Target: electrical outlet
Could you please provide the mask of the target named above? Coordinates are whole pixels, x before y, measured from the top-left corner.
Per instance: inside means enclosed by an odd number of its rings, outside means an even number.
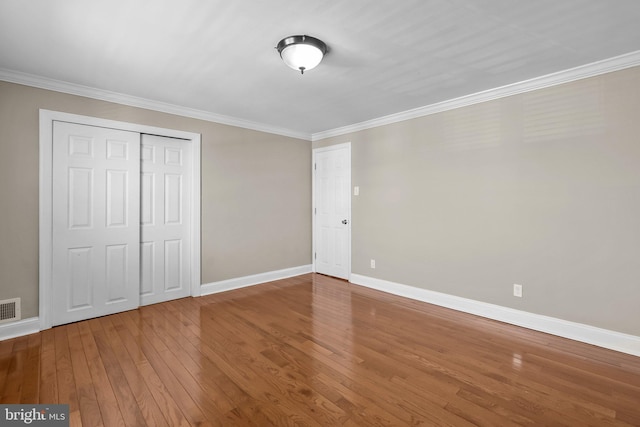
[[[370,262],[370,267],[373,269],[377,268],[376,267],[376,263],[374,259],[371,259]]]
[[[514,284],[513,287],[513,295],[516,297],[522,297],[522,285],[518,284]]]

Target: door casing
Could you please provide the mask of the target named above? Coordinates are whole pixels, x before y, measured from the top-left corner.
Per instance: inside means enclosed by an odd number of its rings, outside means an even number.
[[[39,169],[40,173],[39,180],[39,321],[41,330],[52,328],[51,310],[52,262],[52,205],[53,201],[52,186],[53,154],[52,146],[53,136],[53,121],[60,121],[137,132],[143,134],[159,135],[183,139],[193,144],[192,148],[191,211],[191,253],[190,266],[192,274],[190,286],[191,296],[200,296],[201,287],[201,263],[200,246],[201,242],[200,215],[201,138],[200,134],[132,123],[111,120],[41,109],[39,119]]]

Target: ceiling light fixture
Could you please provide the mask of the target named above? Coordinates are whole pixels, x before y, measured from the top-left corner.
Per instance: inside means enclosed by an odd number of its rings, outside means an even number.
[[[301,71],[301,75],[307,70],[313,69],[320,63],[327,51],[327,47],[325,43],[318,39],[307,35],[296,35],[283,38],[276,47],[282,59],[286,65],[293,69]]]

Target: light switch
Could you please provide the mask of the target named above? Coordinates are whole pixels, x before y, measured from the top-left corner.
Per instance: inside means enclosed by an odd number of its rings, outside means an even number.
[[[354,196],[358,196],[359,194],[359,186],[354,186]]]

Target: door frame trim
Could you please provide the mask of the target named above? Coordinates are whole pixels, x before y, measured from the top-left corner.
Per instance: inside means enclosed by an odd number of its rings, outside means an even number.
[[[312,161],[311,165],[312,177],[312,208],[311,212],[312,218],[312,271],[317,273],[316,266],[316,195],[316,169],[315,171],[316,157],[317,153],[343,149],[347,148],[350,168],[349,181],[349,187],[348,210],[349,214],[348,241],[348,265],[347,280],[350,281],[352,270],[352,188],[351,142],[347,142],[338,144],[312,149]]]
[[[40,108],[39,113],[39,295],[39,318],[41,330],[52,328],[51,310],[52,264],[53,252],[52,243],[52,207],[53,133],[53,121],[61,121],[120,130],[178,138],[186,140],[193,144],[193,150],[191,170],[192,174],[191,221],[191,257],[190,264],[191,272],[190,295],[195,297],[201,295],[201,207],[201,134],[157,127],[48,110]]]

